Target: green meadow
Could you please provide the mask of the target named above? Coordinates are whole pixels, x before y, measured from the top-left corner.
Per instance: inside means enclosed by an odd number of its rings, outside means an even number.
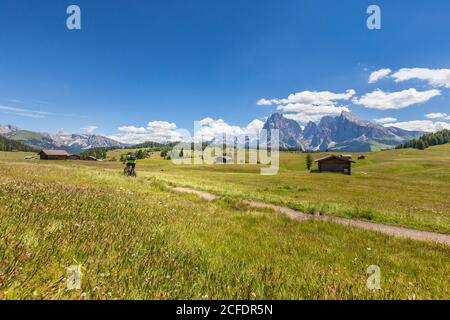
[[[297,222],[269,210],[252,208],[242,204],[241,199],[259,200],[284,205],[307,212],[318,210],[323,213],[441,232],[450,234],[450,144],[421,151],[407,149],[366,154],[366,159],[354,164],[353,175],[309,173],[305,168],[304,153],[282,153],[280,173],[275,176],[261,176],[257,165],[176,166],[155,154],[150,158],[138,162],[138,179],[122,177],[120,162],[58,161],[23,160],[26,153],[0,153],[0,299],[450,299],[450,251],[447,246],[398,238],[321,221]],[[224,196],[218,201],[207,202],[193,195],[178,194],[169,189],[174,185],[191,187]],[[68,290],[66,268],[72,265],[82,265],[82,285],[80,290]],[[373,264],[381,269],[381,290],[370,290],[367,286],[367,268]],[[119,158],[121,151],[112,151],[109,156]]]
[[[216,165],[182,166],[175,165],[170,161],[161,160],[156,153],[154,157],[139,162],[140,175],[151,177],[181,186],[191,187],[236,199],[249,199],[284,205],[305,212],[319,211],[323,214],[335,215],[450,234],[450,143],[425,150],[407,149],[368,153],[364,153],[366,160],[356,160],[361,153],[352,153],[355,162],[352,169],[352,176],[329,173],[311,173],[306,170],[305,161],[306,154],[300,153],[281,153],[279,174],[272,176],[260,176],[260,165]],[[325,154],[312,154],[316,160]],[[110,157],[117,156],[118,151],[112,151]]]

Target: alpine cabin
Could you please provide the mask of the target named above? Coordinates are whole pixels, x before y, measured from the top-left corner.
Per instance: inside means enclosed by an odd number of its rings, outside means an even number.
[[[39,153],[41,161],[42,160],[67,160],[69,156],[69,154],[64,150],[41,150]]]
[[[352,160],[344,156],[330,155],[316,160],[314,161],[318,163],[319,171],[320,172],[336,172],[351,175],[351,163],[355,163]]]

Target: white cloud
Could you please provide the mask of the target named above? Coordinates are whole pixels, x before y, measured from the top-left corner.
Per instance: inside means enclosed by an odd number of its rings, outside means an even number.
[[[148,129],[151,130],[155,131],[170,130],[175,130],[177,127],[175,123],[170,123],[166,121],[153,121],[148,123]]]
[[[177,129],[177,124],[165,121],[150,121],[146,127],[124,126],[118,128],[119,133],[108,137],[120,142],[130,144],[135,144],[150,141],[163,143],[168,142],[189,141],[191,138],[188,131]],[[234,126],[228,124],[222,119],[213,119],[208,117],[199,121],[200,127],[197,129],[196,136],[201,137],[206,141],[222,138],[224,134],[228,136],[255,135],[262,129],[264,122],[257,119],[249,123],[246,127]]]
[[[383,78],[384,78],[389,75],[392,71],[392,70],[388,68],[384,68],[371,73],[368,83],[374,83]]]
[[[118,128],[118,131],[126,133],[145,133],[148,131],[143,127],[127,126],[123,126]]]
[[[268,100],[263,98],[263,99],[258,100],[257,103],[258,106],[269,106],[273,104],[271,100]]]
[[[450,120],[450,115],[449,115],[445,113],[430,113],[425,115],[425,117],[429,119],[437,119],[446,120]]]
[[[329,105],[334,104],[335,101],[344,100],[348,100],[356,94],[355,90],[351,89],[343,93],[335,93],[327,91],[317,92],[305,91],[289,95],[288,98],[283,100],[283,104],[295,103],[315,105]]]
[[[420,92],[413,88],[397,92],[383,92],[382,90],[378,89],[370,93],[368,93],[359,98],[355,98],[351,101],[355,104],[362,105],[368,108],[381,110],[396,109],[400,109],[408,107],[412,105],[426,102],[432,98],[441,94],[439,90],[432,90],[424,91]]]
[[[245,131],[250,134],[257,134],[263,129],[264,123],[264,122],[258,119],[255,119],[248,124]]]
[[[0,111],[11,114],[27,117],[42,119],[46,118],[46,116],[51,115],[51,113],[35,110],[26,109],[13,107],[8,106],[0,105]]]
[[[355,94],[355,90],[351,89],[343,93],[335,93],[327,91],[306,91],[290,94],[287,98],[281,99],[262,99],[257,102],[258,105],[270,106],[271,105],[276,105],[278,110],[287,113],[285,116],[291,119],[302,122],[317,121],[326,116],[338,115],[344,111],[349,111],[348,106],[339,106],[337,101],[347,100],[351,99]]]
[[[403,68],[398,71],[392,75],[396,82],[401,82],[413,79],[417,79],[427,81],[431,85],[437,87],[443,87],[450,88],[450,69],[438,69],[416,68]]]
[[[386,118],[382,118],[374,119],[374,122],[380,124],[385,124],[392,123],[397,121],[397,119],[392,117],[384,117]]]
[[[400,128],[405,130],[414,131],[434,132],[439,131],[445,129],[450,129],[450,124],[445,122],[434,122],[430,120],[415,120],[413,121],[401,122],[385,124],[384,126],[387,127],[395,127]]]
[[[166,142],[174,142],[183,140],[185,135],[181,130],[177,130],[176,124],[165,121],[153,121],[149,122],[146,128],[142,127],[130,126],[122,126],[118,128],[119,133],[108,137],[120,142],[130,144],[136,144],[145,142],[150,141],[163,143]]]
[[[222,119],[205,118],[199,121],[200,126],[195,134],[198,137],[202,137],[203,140],[209,141],[215,139],[221,139],[224,135],[231,136],[239,136],[248,135],[252,136],[257,135],[264,126],[264,122],[258,119],[251,121],[246,127],[234,126],[227,123]]]
[[[333,105],[315,106],[299,104],[288,104],[290,105],[282,106],[277,108],[285,112],[296,112],[294,113],[288,113],[283,115],[287,118],[306,123],[307,122],[312,121],[314,122],[319,121],[325,116],[335,116],[340,115],[343,111],[350,112],[350,109],[346,106],[335,106]]]
[[[96,129],[98,129],[98,127],[96,126],[90,125],[92,126],[88,126],[80,129],[83,130],[84,133],[89,134],[93,134]]]

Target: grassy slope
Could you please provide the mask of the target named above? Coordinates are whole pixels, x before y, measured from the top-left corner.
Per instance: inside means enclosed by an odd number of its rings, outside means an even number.
[[[104,170],[116,164],[76,162],[27,162],[9,160],[19,155],[0,153],[0,278],[0,298],[79,298],[83,291],[87,298],[111,299],[118,298],[260,298],[298,299],[303,298],[361,298],[365,299],[384,298],[450,298],[449,287],[450,255],[447,247],[399,239],[327,223],[312,221],[299,223],[268,211],[261,211],[244,207],[230,199],[214,203],[205,203],[196,197],[169,192],[154,178],[142,176],[135,180],[123,178],[118,170]],[[65,291],[65,267],[82,262],[84,272],[82,290]],[[374,292],[366,289],[366,267],[374,264],[380,266],[382,274],[382,289]]]
[[[424,151],[408,149],[369,153],[365,153],[367,160],[358,161],[354,166],[352,176],[336,174],[312,174],[305,170],[305,155],[296,153],[281,153],[281,168],[279,174],[274,176],[260,176],[258,166],[213,165],[209,166],[175,166],[169,161],[154,159],[139,161],[138,168],[141,175],[152,176],[162,180],[234,197],[260,200],[285,205],[308,212],[318,210],[326,214],[331,214],[446,233],[450,233],[450,144],[430,148]],[[354,153],[355,160],[359,154]],[[322,156],[318,153],[315,158]]]

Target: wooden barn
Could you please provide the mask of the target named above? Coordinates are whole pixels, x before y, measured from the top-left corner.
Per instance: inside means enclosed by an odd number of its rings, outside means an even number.
[[[42,160],[67,160],[69,156],[69,154],[64,150],[43,150],[39,152],[40,158]]]
[[[69,155],[68,160],[81,160],[81,156],[76,154],[71,154],[73,155]]]
[[[216,164],[221,164],[223,163],[228,164],[233,163],[233,158],[231,156],[227,155],[228,156],[217,156],[215,160]]]
[[[320,172],[337,172],[346,174],[351,175],[351,163],[355,163],[351,159],[351,158],[334,155],[330,155],[323,158],[314,161],[318,163],[319,171]]]
[[[340,156],[341,158],[345,158],[351,160],[352,160],[352,155],[348,154],[341,154]]]

